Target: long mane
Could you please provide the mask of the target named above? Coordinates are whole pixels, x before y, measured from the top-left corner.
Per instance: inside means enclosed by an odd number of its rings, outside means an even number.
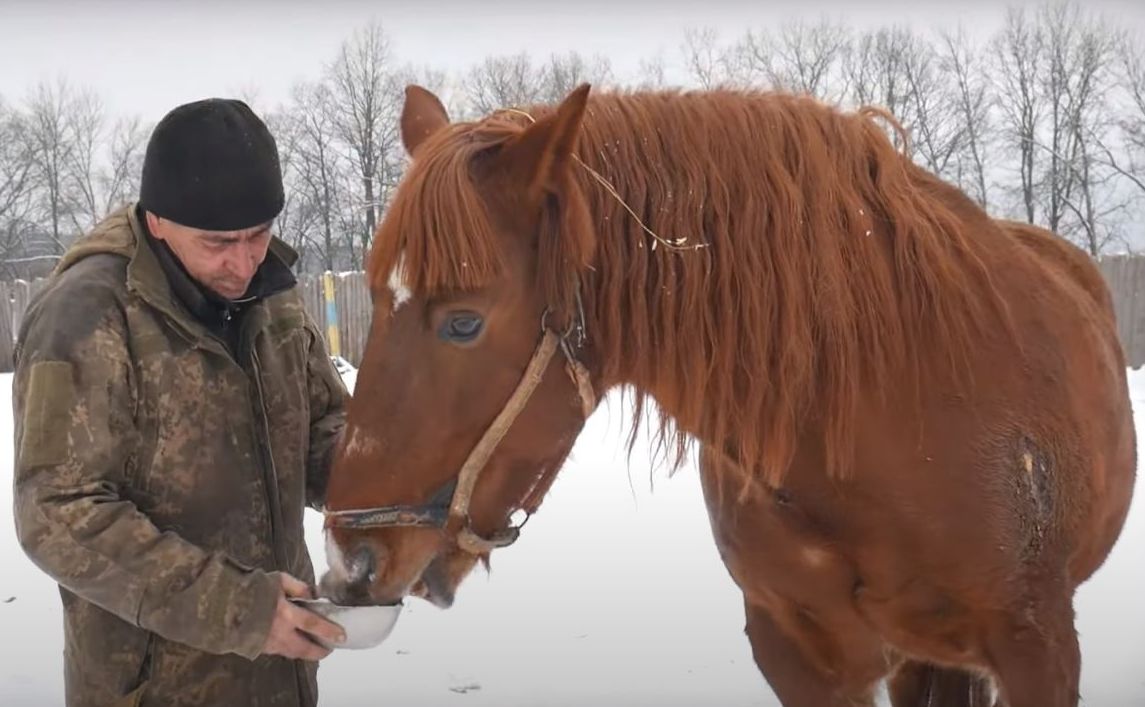
[[[651,392],[661,405],[660,441],[682,458],[690,432],[702,431],[705,442],[722,448],[758,478],[778,486],[793,455],[801,428],[812,418],[823,426],[827,472],[849,474],[856,412],[863,395],[963,370],[972,348],[1005,317],[1005,308],[982,257],[993,223],[964,196],[919,169],[894,147],[871,111],[847,113],[806,98],[770,93],[718,91],[702,93],[653,92],[596,94],[590,99],[571,177],[589,204],[596,236],[591,262],[584,263],[584,244],[573,242],[541,252],[543,273],[578,264],[605,378],[635,384],[639,409]],[[472,123],[454,124],[423,146],[390,207],[368,263],[373,288],[382,288],[399,259],[413,291],[474,288],[493,280],[502,270],[498,242],[467,165],[477,152],[523,131],[527,114],[538,118],[552,108],[533,106]]]

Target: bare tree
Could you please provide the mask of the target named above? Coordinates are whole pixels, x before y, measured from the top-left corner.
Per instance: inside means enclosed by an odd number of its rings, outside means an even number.
[[[1067,6],[1055,5],[1039,14],[1039,24],[1045,29],[1045,60],[1040,78],[1041,89],[1047,105],[1046,117],[1048,135],[1038,142],[1045,151],[1048,164],[1043,177],[1043,189],[1047,226],[1055,232],[1060,231],[1070,193],[1075,184],[1071,171],[1077,145],[1071,124],[1075,110],[1070,83],[1076,78],[1071,75],[1076,28],[1073,24],[1077,17],[1067,17]]]
[[[1045,106],[1039,87],[1044,39],[1041,28],[1020,9],[1012,8],[1007,13],[1005,25],[1001,32],[992,42],[993,53],[997,62],[997,79],[996,92],[1001,113],[1002,132],[1006,144],[1012,145],[1017,158],[1019,179],[1018,193],[1025,220],[1032,224],[1037,222],[1036,167],[1039,161],[1037,150],[1039,122]]]
[[[535,67],[529,55],[522,53],[514,55],[487,57],[483,62],[469,70],[464,81],[464,87],[468,106],[474,116],[482,116],[506,107],[530,105],[541,101],[543,86],[542,72]]]
[[[334,229],[339,233],[348,234],[364,232],[366,227],[364,213],[355,205],[355,179],[351,170],[343,170],[341,174],[336,174],[335,178],[340,179],[336,183],[335,194],[340,198],[333,212],[336,218]],[[355,244],[351,238],[342,240],[347,244],[346,261],[350,269],[359,270],[363,268],[368,245],[364,245],[359,251],[354,249]]]
[[[1113,215],[1124,206],[1118,196],[1107,190],[1112,174],[1097,158],[1102,140],[1112,131],[1114,124],[1109,115],[1109,95],[1115,83],[1112,67],[1121,43],[1116,32],[1099,20],[1083,17],[1077,5],[1062,5],[1047,10],[1054,59],[1050,63],[1051,70],[1062,74],[1065,97],[1060,113],[1055,110],[1053,116],[1060,116],[1065,139],[1059,141],[1058,147],[1066,151],[1060,158],[1066,163],[1060,180],[1071,186],[1063,190],[1062,202],[1073,218],[1079,231],[1077,238],[1096,257],[1108,242],[1115,237]]]
[[[55,253],[61,253],[68,240],[90,229],[114,208],[131,200],[136,194],[146,135],[138,117],[117,120],[108,128],[101,100],[89,90],[73,88],[63,80],[54,85],[43,83],[36,88],[30,101],[31,139],[35,152],[41,207],[50,224],[51,244]]]
[[[607,58],[598,55],[588,59],[574,51],[562,55],[552,54],[539,73],[539,102],[558,103],[582,83],[590,83],[596,88],[605,88],[614,80],[611,64]]]
[[[128,203],[137,199],[143,160],[147,141],[151,129],[143,124],[138,115],[117,119],[111,129],[107,140],[105,165],[100,173],[99,184],[103,199],[101,207],[102,214],[106,214]]]
[[[339,134],[335,112],[331,105],[333,99],[330,87],[324,83],[300,84],[295,87],[289,130],[282,131],[288,138],[292,195],[296,201],[292,205],[297,241],[316,249],[322,269],[334,270],[340,240],[339,211],[344,201],[341,191],[347,184],[348,163],[339,152],[337,141]]]
[[[739,58],[736,52],[721,46],[718,33],[712,26],[702,28],[690,28],[685,31],[685,37],[681,48],[689,75],[703,89],[708,90],[723,85],[745,84],[742,65],[737,62]]]
[[[1115,184],[1117,171],[1104,159],[1117,126],[1110,97],[1116,83],[1113,69],[1122,43],[1117,32],[1099,18],[1083,13],[1079,4],[1067,2],[1043,6],[1033,16],[1015,8],[1008,13],[1006,26],[992,43],[998,68],[997,99],[1004,136],[1017,159],[1019,180],[1017,190],[1024,217],[1080,244],[1095,256],[1120,237],[1120,219],[1127,203]]]
[[[77,146],[74,132],[75,122],[71,117],[76,93],[62,78],[55,85],[45,82],[36,85],[28,102],[28,133],[34,153],[39,207],[46,222],[46,247],[50,253],[58,255],[63,253],[66,246],[65,225],[69,220],[73,201],[69,192],[69,171],[73,168]]]
[[[264,109],[259,111],[276,142],[283,179],[284,195],[284,206],[275,220],[275,235],[293,248],[300,255],[296,268],[303,273],[309,270],[311,252],[305,237],[306,226],[302,217],[304,212],[300,206],[303,196],[297,175],[297,148],[299,140],[296,119],[300,107],[295,104],[286,104],[269,111]]]
[[[930,169],[941,173],[950,158],[952,137],[947,134],[952,128],[945,108],[934,66],[934,53],[929,43],[905,27],[884,27],[860,34],[848,48],[843,63],[851,103],[858,106],[875,105],[884,108],[897,118],[914,138],[915,152]],[[897,146],[901,139],[895,130],[890,134]]]
[[[70,134],[71,146],[64,159],[64,169],[65,189],[70,201],[68,216],[72,232],[76,234],[83,233],[101,219],[105,212],[105,203],[99,191],[99,152],[104,143],[104,114],[101,102],[95,95],[85,91],[78,91],[67,98],[64,120]]]
[[[652,57],[640,60],[639,65],[637,88],[644,90],[659,90],[666,87],[666,59],[661,51]]]
[[[953,33],[941,33],[940,67],[950,94],[951,105],[961,124],[963,131],[954,180],[984,208],[988,208],[990,204],[987,184],[986,153],[989,148],[992,130],[991,111],[993,100],[979,52],[970,43],[965,32],[961,28]]]
[[[1140,192],[1138,196],[1145,199],[1145,46],[1129,35],[1125,35],[1121,40],[1119,69],[1122,104],[1117,114],[1118,140],[1108,138],[1099,142],[1100,152],[1105,163],[1130,185]]]
[[[32,192],[34,169],[33,151],[25,119],[18,111],[8,106],[0,98],[0,256],[4,261],[24,255],[26,235],[33,205]]]
[[[958,109],[957,94],[950,90],[949,76],[943,71],[941,58],[930,41],[920,35],[911,33],[902,41],[901,69],[908,93],[906,113],[902,116],[910,132],[913,157],[929,170],[951,181],[958,181],[958,156],[966,140],[966,125]]]
[[[752,82],[761,81],[777,89],[806,94],[831,102],[841,102],[846,95],[846,79],[842,64],[850,43],[850,32],[842,25],[825,17],[814,23],[798,20],[785,23],[774,33],[767,30],[756,32],[748,31],[735,49],[738,59],[734,63],[741,67],[739,73]]]
[[[398,133],[398,119],[402,103],[403,81],[393,62],[388,38],[379,24],[371,23],[343,44],[339,56],[329,70],[330,104],[333,108],[333,124],[355,167],[358,189],[353,192],[361,217],[360,226],[346,233],[355,235],[347,243],[353,267],[360,267],[377,226],[379,213],[384,203],[381,185],[394,183],[397,177],[390,172],[400,163],[400,137]]]
[[[563,54],[554,54],[542,63],[536,64],[530,56],[524,53],[502,56],[491,56],[469,69],[462,83],[467,103],[461,115],[466,118],[477,118],[505,108],[559,102],[579,85],[586,82],[601,88],[612,83],[613,74],[610,62],[600,55],[588,58],[574,51]]]
[[[909,30],[901,27],[885,28],[867,31],[858,36],[849,48],[844,63],[851,95],[851,102],[855,105],[879,105],[898,117],[905,115],[910,93],[904,66],[912,41]]]

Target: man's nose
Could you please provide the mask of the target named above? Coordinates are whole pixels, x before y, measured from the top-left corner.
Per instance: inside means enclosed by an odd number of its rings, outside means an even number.
[[[254,275],[260,264],[260,259],[257,252],[257,248],[249,244],[244,243],[237,245],[234,249],[234,253],[230,259],[229,268],[234,275],[245,280],[250,280]]]

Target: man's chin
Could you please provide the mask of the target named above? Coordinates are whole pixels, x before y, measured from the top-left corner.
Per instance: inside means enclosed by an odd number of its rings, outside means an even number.
[[[241,289],[237,287],[229,287],[216,284],[210,288],[214,293],[223,298],[231,301],[242,299],[246,293],[249,285],[243,286]]]

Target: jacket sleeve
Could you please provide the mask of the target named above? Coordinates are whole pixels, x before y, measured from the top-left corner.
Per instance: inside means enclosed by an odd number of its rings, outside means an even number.
[[[307,370],[310,405],[310,435],[307,465],[307,504],[320,511],[324,503],[331,464],[345,425],[347,403],[349,394],[343,381],[333,364],[317,326],[308,318],[307,327],[311,333],[311,343],[308,358]]]
[[[14,493],[16,530],[22,548],[35,563],[62,586],[128,622],[194,648],[213,653],[234,653],[253,659],[264,647],[280,594],[280,580],[275,574],[241,566],[221,553],[208,552],[169,530],[161,530],[133,504],[129,467],[138,437],[134,423],[135,391],[123,313],[116,302],[98,308],[99,293],[50,294],[29,312],[23,326],[14,381],[15,445]]]

